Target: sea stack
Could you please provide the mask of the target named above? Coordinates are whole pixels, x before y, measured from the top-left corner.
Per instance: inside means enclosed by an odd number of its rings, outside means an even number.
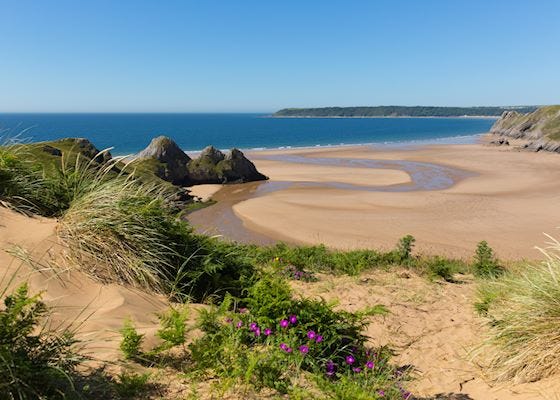
[[[187,166],[191,159],[173,140],[165,136],[160,136],[153,139],[148,146],[136,156],[140,159],[150,159],[158,162],[155,172],[157,176],[176,185],[188,185],[190,181],[189,179]]]
[[[146,161],[155,160],[154,169],[157,176],[176,185],[187,186],[199,184],[206,184],[241,183],[269,179],[259,172],[251,161],[247,159],[239,149],[233,149],[226,154],[212,146],[206,147],[196,159],[191,159],[171,138],[161,136],[153,139],[147,148],[137,154],[137,159]]]

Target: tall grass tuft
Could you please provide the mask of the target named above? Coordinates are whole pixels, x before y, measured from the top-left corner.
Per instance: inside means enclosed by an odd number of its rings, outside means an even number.
[[[10,208],[27,214],[37,212],[46,208],[42,199],[48,197],[47,192],[47,185],[43,178],[41,171],[32,164],[26,160],[26,155],[23,149],[17,142],[11,141],[0,142],[0,206]]]
[[[222,295],[229,291],[238,295],[242,288],[243,278],[252,276],[253,266],[245,260],[240,248],[205,236],[196,235],[185,221],[180,220],[167,200],[169,193],[157,184],[142,182],[131,176],[118,175],[94,185],[71,202],[68,210],[64,213],[58,228],[58,234],[67,245],[69,255],[74,264],[79,266],[92,276],[106,282],[115,282],[144,288],[157,292],[169,294],[173,297],[189,297],[200,300],[219,291]]]
[[[101,184],[73,201],[61,220],[58,231],[59,235],[68,246],[69,254],[74,261],[92,275],[103,280],[123,283],[163,292],[167,279],[180,264],[177,246],[182,232],[172,218],[167,214],[157,187],[142,184],[130,178],[116,177]]]
[[[543,251],[547,258],[541,265],[529,266],[520,273],[508,272],[498,279],[484,283],[479,304],[483,306],[483,310],[490,319],[490,335],[487,345],[494,351],[490,363],[490,369],[496,381],[504,381],[512,379],[516,381],[534,381],[560,373],[560,243],[554,239],[548,249]]]

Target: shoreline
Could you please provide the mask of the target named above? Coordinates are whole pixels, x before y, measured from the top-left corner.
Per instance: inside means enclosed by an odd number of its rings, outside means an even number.
[[[451,145],[458,144],[472,144],[479,143],[482,139],[490,134],[489,132],[476,133],[478,134],[467,135],[447,136],[439,138],[419,139],[395,141],[356,143],[323,144],[316,144],[301,146],[290,146],[290,145],[275,147],[267,147],[239,148],[243,152],[249,154],[262,152],[281,151],[319,150],[328,149],[349,148],[367,146],[394,147],[420,146],[425,145],[432,145],[447,144]],[[188,155],[197,155],[205,149],[192,150],[187,149],[183,151]],[[115,156],[122,157],[132,157],[138,153],[128,154],[119,154],[115,153]],[[226,148],[221,148],[220,151],[225,152],[230,150]]]
[[[397,119],[401,118],[406,119],[472,119],[499,119],[501,116],[486,116],[482,115],[478,116],[470,116],[466,115],[456,116],[394,116],[310,116],[280,116],[270,115],[261,117],[262,118],[274,118],[278,119],[291,118],[295,118],[332,119],[337,119],[356,118],[361,119],[365,118],[374,119]]]
[[[501,259],[539,259],[541,254],[532,247],[546,242],[542,231],[555,235],[557,226],[551,217],[560,192],[560,180],[560,158],[555,154],[539,154],[485,145],[486,136],[481,136],[476,144],[437,144],[411,146],[407,148],[374,148],[367,146],[337,147],[314,149],[289,149],[249,153],[258,169],[272,178],[266,183],[255,183],[221,187],[215,195],[225,198],[236,192],[236,200],[220,206],[229,216],[224,220],[231,230],[250,239],[251,233],[270,239],[286,241],[296,244],[323,244],[340,249],[373,248],[391,249],[400,237],[411,234],[417,238],[417,251],[429,254],[443,254],[461,258],[471,257],[478,241],[487,240]],[[368,169],[367,165],[372,159],[394,163],[400,161],[422,163],[469,172],[469,176],[455,180],[450,186],[433,190],[396,191],[388,190],[368,190],[368,186],[375,186],[375,180],[387,187],[402,184],[398,168]],[[314,165],[311,170],[309,164],[262,158],[268,154],[315,158],[352,159],[357,165]],[[191,214],[194,225],[207,231],[212,224],[215,205]],[[366,188],[355,188],[360,184]]]

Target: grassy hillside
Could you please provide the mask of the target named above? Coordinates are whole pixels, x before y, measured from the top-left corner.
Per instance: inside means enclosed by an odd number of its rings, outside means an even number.
[[[560,105],[552,105],[539,108],[533,112],[528,114],[521,114],[517,112],[509,112],[504,114],[492,127],[491,132],[512,137],[526,139],[535,139],[556,141],[560,140]]]

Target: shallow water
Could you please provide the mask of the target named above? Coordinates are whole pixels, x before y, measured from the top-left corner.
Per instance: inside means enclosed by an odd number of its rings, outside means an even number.
[[[358,185],[342,182],[308,182],[266,181],[224,186],[213,198],[218,202],[207,208],[193,212],[188,218],[191,223],[200,232],[220,235],[231,240],[245,243],[268,244],[273,243],[277,240],[254,231],[244,225],[242,220],[233,212],[233,205],[246,200],[263,196],[281,190],[292,188],[307,188],[311,189],[325,187],[347,190],[352,190],[372,192],[403,192],[444,190],[450,188],[460,180],[475,175],[474,173],[433,163],[399,160],[354,159],[344,158],[330,158],[295,155],[258,155],[253,155],[252,159],[272,160],[289,163],[364,168],[400,170],[410,175],[411,182],[389,185]],[[285,242],[290,242],[290,238],[282,238]]]

